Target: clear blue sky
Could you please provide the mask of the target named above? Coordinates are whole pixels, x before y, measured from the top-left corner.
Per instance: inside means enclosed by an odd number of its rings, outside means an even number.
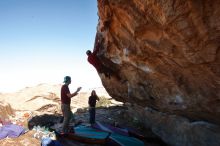
[[[0,0],[0,73],[0,92],[9,92],[18,90],[27,86],[33,86],[42,83],[50,83],[55,84],[62,83],[64,75],[70,75],[72,78],[72,86],[76,87],[81,86],[85,88],[89,88],[101,86],[101,82],[95,70],[87,61],[86,50],[93,48],[98,19],[97,10],[97,0]]]

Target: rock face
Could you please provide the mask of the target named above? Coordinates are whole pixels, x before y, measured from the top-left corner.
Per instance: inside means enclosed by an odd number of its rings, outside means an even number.
[[[0,124],[1,122],[1,121],[10,118],[8,117],[14,114],[14,112],[12,108],[11,108],[10,104],[3,102],[0,101]]]
[[[206,121],[218,125],[220,124],[220,40],[220,1],[216,0],[207,1],[191,0],[163,0],[159,1],[155,0],[98,0],[98,7],[99,23],[97,29],[97,33],[102,37],[101,46],[98,55],[105,65],[112,68],[119,77],[128,82],[122,83],[112,75],[111,79],[106,78],[104,75],[100,74],[104,86],[110,95],[114,98],[120,101],[133,103],[139,107],[144,112],[144,108],[150,108],[156,111],[189,119],[188,122],[197,121]],[[167,142],[174,145],[178,145],[177,143]]]

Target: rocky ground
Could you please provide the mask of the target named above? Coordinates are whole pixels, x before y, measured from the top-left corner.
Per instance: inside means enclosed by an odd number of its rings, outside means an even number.
[[[36,126],[41,129],[45,130],[50,133],[52,132],[49,128],[55,125],[59,125],[62,118],[60,107],[59,93],[54,92],[60,88],[60,85],[56,86],[52,86],[43,84],[41,84],[35,87],[27,88],[15,93],[5,94],[0,94],[0,118],[10,120],[12,123],[26,127],[28,129],[26,133],[22,135],[17,138],[7,138],[0,140],[0,146],[39,146],[41,142],[41,138],[38,134]],[[128,106],[116,101],[110,97],[106,93],[99,89],[97,92],[101,100],[97,104],[96,117],[96,121],[104,123],[121,125],[135,129],[139,131],[146,137],[144,141],[146,146],[161,146],[165,145],[161,140],[148,129],[145,129],[142,122],[131,116],[128,112]],[[88,125],[89,114],[88,109],[88,97],[91,92],[90,91],[86,92],[83,92],[73,99],[72,100],[71,108],[75,116],[75,122],[81,121],[83,125]],[[65,139],[58,139],[64,146],[84,146],[89,145],[82,143]],[[15,101],[15,97],[17,97]]]
[[[121,105],[122,106],[101,107],[97,108],[96,120],[102,122],[112,124],[116,124],[137,129],[141,133],[146,136],[145,140],[144,141],[146,146],[161,146],[166,145],[148,129],[144,129],[144,128],[141,122],[136,119],[134,119],[128,115],[126,107]],[[55,124],[60,122],[62,118],[61,114],[60,113],[54,114],[39,114],[39,112],[37,116],[33,114],[33,116],[29,121],[28,126],[30,130],[26,133],[17,138],[8,138],[1,140],[0,141],[0,145],[3,146],[10,146],[14,145],[19,146],[23,146],[27,145],[38,146],[40,145],[40,138],[35,137],[34,134],[37,132],[32,128],[37,125],[41,127],[47,126],[45,127],[50,127]],[[88,120],[89,116],[87,108],[82,109],[78,109],[76,113],[75,114],[75,120],[76,122],[81,121],[83,125],[84,124],[88,124]],[[72,141],[67,139],[59,139],[60,142],[65,146],[87,146],[88,144],[81,143],[76,141]]]

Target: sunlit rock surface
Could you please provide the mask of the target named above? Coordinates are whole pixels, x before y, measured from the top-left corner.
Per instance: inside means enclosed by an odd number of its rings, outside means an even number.
[[[208,123],[220,125],[220,53],[219,49],[220,45],[220,1],[216,0],[207,1],[189,0],[163,0],[159,1],[155,0],[98,0],[98,7],[99,22],[97,31],[104,39],[101,50],[99,52],[99,56],[106,66],[111,67],[122,79],[128,81],[123,83],[113,76],[109,79],[100,74],[104,86],[110,95],[114,98],[120,101],[133,103],[137,105],[145,119],[152,118],[146,112],[145,108],[150,108],[156,112],[167,114],[160,120],[164,120],[163,126],[167,125],[171,114],[181,118],[187,118],[189,123],[196,121],[204,121]],[[173,145],[180,145],[175,140],[171,141],[167,140],[167,142]],[[219,135],[219,130],[210,133]],[[174,127],[182,130],[182,126]],[[179,124],[183,120],[177,120]],[[177,130],[171,132],[177,134]],[[162,137],[166,137],[162,134],[158,133]],[[189,138],[183,138],[186,142]],[[166,133],[168,129],[163,129]],[[194,128],[198,130],[203,128]],[[191,132],[195,135],[199,134]],[[206,125],[205,128],[210,127]],[[156,122],[157,120],[151,122]]]
[[[9,118],[9,115],[13,115],[14,113],[14,112],[10,104],[6,103],[7,102],[0,101],[0,123],[4,121],[4,120]]]

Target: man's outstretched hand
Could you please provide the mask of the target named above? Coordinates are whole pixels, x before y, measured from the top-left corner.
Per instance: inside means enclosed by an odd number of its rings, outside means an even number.
[[[77,92],[79,92],[80,91],[82,87],[78,87],[76,91]]]

